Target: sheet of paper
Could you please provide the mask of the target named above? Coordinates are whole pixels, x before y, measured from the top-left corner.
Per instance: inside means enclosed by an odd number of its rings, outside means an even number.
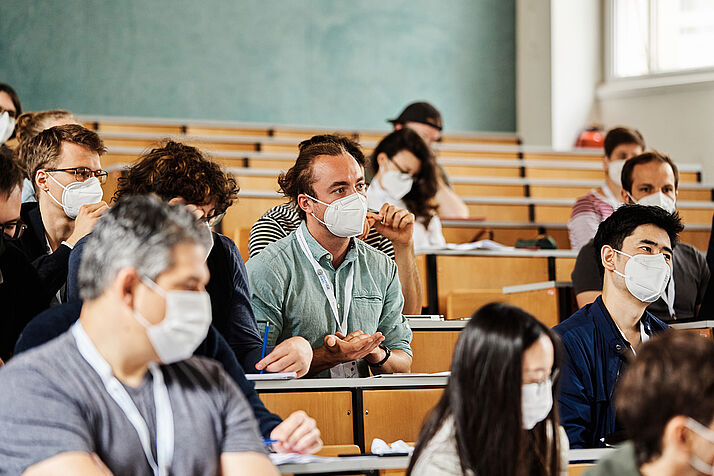
[[[452,375],[450,371],[444,371],[446,372],[428,373],[403,373],[381,374],[373,376],[366,378],[393,378],[416,377],[439,377],[448,376]]]
[[[297,377],[296,372],[284,372],[282,373],[274,373],[252,374],[246,374],[246,379],[253,381],[276,380],[283,380],[296,379]]]
[[[447,243],[445,246],[446,249],[462,251],[474,250],[479,249],[494,250],[513,249],[513,247],[507,246],[499,243],[492,240],[481,240],[476,242],[455,244],[456,243]]]
[[[338,460],[340,458],[332,457],[324,457],[312,455],[305,455],[294,453],[270,453],[269,456],[274,465],[293,464],[302,464],[319,462],[334,461]]]

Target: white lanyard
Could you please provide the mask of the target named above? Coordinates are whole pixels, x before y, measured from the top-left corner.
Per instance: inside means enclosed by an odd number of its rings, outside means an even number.
[[[667,305],[669,314],[671,319],[675,318],[674,304],[675,302],[675,289],[674,274],[673,270],[674,266],[674,257],[673,255],[671,264],[672,274],[669,281],[666,292],[662,297]]]
[[[162,372],[156,363],[151,363],[148,368],[152,374],[157,426],[156,438],[157,442],[157,456],[158,464],[154,459],[151,449],[150,434],[146,423],[126,390],[113,374],[110,366],[101,356],[78,321],[72,327],[72,333],[75,339],[79,352],[100,377],[107,391],[123,412],[137,432],[147,460],[152,469],[155,476],[168,476],[174,449],[174,436],[173,415],[167,389],[165,385]]]
[[[347,320],[352,298],[352,293],[354,277],[354,264],[351,265],[345,282],[344,297],[344,306],[342,319],[340,320],[335,293],[333,287],[328,280],[325,271],[315,259],[309,249],[301,227],[296,230],[296,235],[301,248],[307,258],[310,262],[318,278],[329,303],[339,331],[344,335],[347,335]]]

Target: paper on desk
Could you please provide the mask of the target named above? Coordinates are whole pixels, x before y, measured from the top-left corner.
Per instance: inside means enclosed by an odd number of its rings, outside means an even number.
[[[380,374],[376,375],[366,378],[395,378],[400,377],[398,378],[407,377],[439,377],[448,376],[452,375],[450,371],[444,371],[446,372],[428,373],[402,373]]]
[[[275,380],[288,380],[297,378],[297,374],[293,371],[293,372],[272,373],[254,374],[246,374],[246,379],[254,381]]]
[[[312,455],[306,455],[295,453],[270,453],[269,456],[274,465],[293,464],[302,464],[319,462],[334,461],[340,459],[335,457],[324,457]]]
[[[478,249],[494,250],[513,249],[513,247],[504,245],[499,243],[492,240],[481,240],[475,242],[458,244],[452,243],[447,243],[445,246],[446,249],[461,251],[475,250]]]

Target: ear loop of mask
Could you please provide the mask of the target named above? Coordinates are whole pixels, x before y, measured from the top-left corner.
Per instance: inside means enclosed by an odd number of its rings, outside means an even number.
[[[619,254],[626,256],[630,259],[632,258],[632,256],[619,250],[613,248],[613,252],[614,251]],[[614,269],[613,272],[618,275],[624,278],[626,278],[626,275]]]
[[[56,199],[48,189],[46,192],[49,197],[59,206],[64,209],[65,209],[65,205]],[[64,190],[66,190],[66,187],[64,186],[58,181],[48,172],[44,172],[58,185]]]
[[[324,202],[308,194],[305,194],[307,197],[328,207],[331,205],[329,204]],[[327,227],[331,227],[335,224],[329,225],[324,221],[320,219],[313,213],[310,214],[316,219],[316,220],[322,224]]]

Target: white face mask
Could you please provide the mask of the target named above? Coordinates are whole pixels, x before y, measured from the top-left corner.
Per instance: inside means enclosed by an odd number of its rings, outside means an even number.
[[[628,194],[633,201],[634,202],[639,205],[650,206],[656,206],[661,208],[670,214],[676,212],[676,202],[671,198],[662,192],[661,191],[644,197],[639,200],[640,201],[635,201],[633,197],[628,193]]]
[[[137,310],[133,313],[136,320],[146,328],[147,335],[157,355],[163,364],[169,364],[189,358],[205,338],[212,321],[211,305],[208,293],[203,291],[166,291],[148,278],[142,278],[142,282],[157,293],[164,297],[166,306],[164,319],[160,323],[152,325]]]
[[[614,269],[615,274],[623,277],[628,290],[634,297],[643,302],[651,303],[657,300],[665,291],[671,275],[671,269],[663,254],[650,255],[646,254],[640,254],[632,256],[618,250],[613,250],[617,253],[629,257],[625,267],[625,273],[623,274]]]
[[[530,431],[535,425],[546,418],[551,411],[553,406],[552,385],[552,381],[550,377],[543,382],[522,385],[522,420],[523,428]]]
[[[82,182],[73,182],[65,186],[60,183],[48,172],[48,176],[63,189],[62,202],[58,201],[48,190],[47,193],[52,200],[64,209],[66,215],[71,219],[76,219],[82,205],[94,204],[100,202],[103,197],[103,192],[100,181],[95,176]]]
[[[354,193],[348,196],[338,199],[328,204],[306,194],[310,198],[322,204],[327,206],[324,215],[324,222],[316,217],[314,213],[311,214],[321,223],[324,224],[331,233],[339,237],[349,238],[358,236],[363,233],[367,210],[367,202],[365,197],[360,193]]]
[[[627,160],[613,160],[608,163],[608,175],[611,180],[621,187],[622,185],[621,180],[621,176],[622,170],[626,161]]]
[[[711,443],[714,444],[714,431],[691,418],[687,418],[686,426],[697,434]],[[705,462],[696,456],[692,456],[689,461],[689,464],[696,470],[706,475],[714,475],[714,465],[711,465]]]
[[[4,111],[0,116],[0,144],[2,144],[8,140],[12,134],[14,130],[15,123],[15,119],[10,116],[8,111]]]
[[[381,182],[382,188],[386,191],[388,195],[397,200],[400,200],[411,191],[414,181],[413,177],[411,175],[395,170],[390,170],[382,173]]]

